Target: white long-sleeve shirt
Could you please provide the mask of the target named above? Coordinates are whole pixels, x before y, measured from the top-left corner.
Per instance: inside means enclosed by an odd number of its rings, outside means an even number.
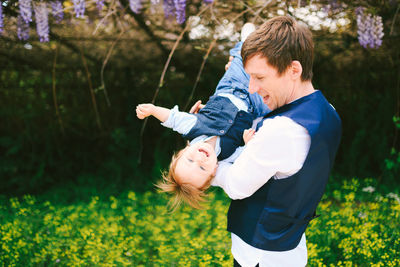
[[[213,180],[212,185],[221,187],[231,199],[242,199],[250,196],[254,193],[270,179],[284,179],[294,174],[300,170],[305,160],[309,150],[311,142],[310,137],[306,129],[289,118],[281,116],[278,116],[272,119],[266,119],[261,127],[256,133],[252,140],[250,140],[234,163],[220,162],[215,178]],[[304,233],[298,246],[292,250],[281,252],[275,252],[262,250],[251,246],[232,233],[232,253],[235,259],[243,266],[255,266],[258,262],[261,267],[266,266],[305,266],[307,262],[307,251],[305,237]]]

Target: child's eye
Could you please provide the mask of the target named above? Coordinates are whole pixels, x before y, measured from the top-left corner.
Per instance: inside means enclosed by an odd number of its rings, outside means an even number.
[[[189,162],[193,162],[193,160],[189,159],[188,160]]]
[[[204,169],[201,165],[200,168],[200,169],[204,171],[205,171],[205,167]]]

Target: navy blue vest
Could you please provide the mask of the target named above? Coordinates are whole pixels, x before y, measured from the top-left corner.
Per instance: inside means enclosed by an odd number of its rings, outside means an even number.
[[[317,206],[322,197],[335,156],[339,145],[341,133],[341,122],[339,116],[320,91],[317,91],[266,114],[265,119],[281,116],[289,117],[295,122],[306,128],[311,138],[311,143],[309,151],[302,168],[295,174],[287,178],[281,179],[272,178],[250,197],[240,200],[232,200],[228,213],[228,231],[234,233],[251,246],[270,251],[286,251],[295,248],[298,244],[310,220],[314,218]]]
[[[190,140],[202,135],[213,136],[220,136],[220,143],[221,151],[218,156],[218,160],[222,160],[228,157],[234,153],[237,147],[244,145],[243,136],[243,130],[251,128],[254,117],[253,114],[238,110],[238,109],[228,98],[215,95],[210,97],[204,108],[200,109],[199,113],[195,114],[197,118],[197,121],[194,127],[185,135],[183,137]]]

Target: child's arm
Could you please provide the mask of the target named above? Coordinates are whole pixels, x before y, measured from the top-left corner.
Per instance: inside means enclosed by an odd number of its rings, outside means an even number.
[[[151,115],[155,117],[162,122],[165,122],[168,118],[170,114],[170,109],[153,105],[154,104],[139,104],[136,108],[136,112],[137,116],[139,119],[143,119]]]
[[[137,118],[143,119],[151,115],[155,117],[163,123],[160,124],[165,127],[170,128],[175,131],[183,135],[188,133],[192,128],[195,124],[198,118],[194,114],[190,114],[185,112],[181,112],[178,110],[178,106],[176,106],[172,109],[169,109],[153,105],[154,104],[141,104],[136,107]]]

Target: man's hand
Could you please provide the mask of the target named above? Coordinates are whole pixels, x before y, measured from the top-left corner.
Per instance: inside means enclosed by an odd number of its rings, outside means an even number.
[[[243,135],[243,139],[245,144],[246,144],[254,137],[255,133],[255,129],[250,129],[252,128],[244,130]]]
[[[153,115],[154,110],[155,106],[152,104],[139,104],[136,108],[136,112],[137,116],[139,119],[143,119],[151,115]]]
[[[201,109],[206,105],[201,104],[201,100],[198,100],[191,108],[189,112],[190,113],[196,114],[198,113],[200,109]]]
[[[228,63],[225,65],[225,71],[227,71],[230,66],[233,59],[233,56],[230,56],[229,59]]]

